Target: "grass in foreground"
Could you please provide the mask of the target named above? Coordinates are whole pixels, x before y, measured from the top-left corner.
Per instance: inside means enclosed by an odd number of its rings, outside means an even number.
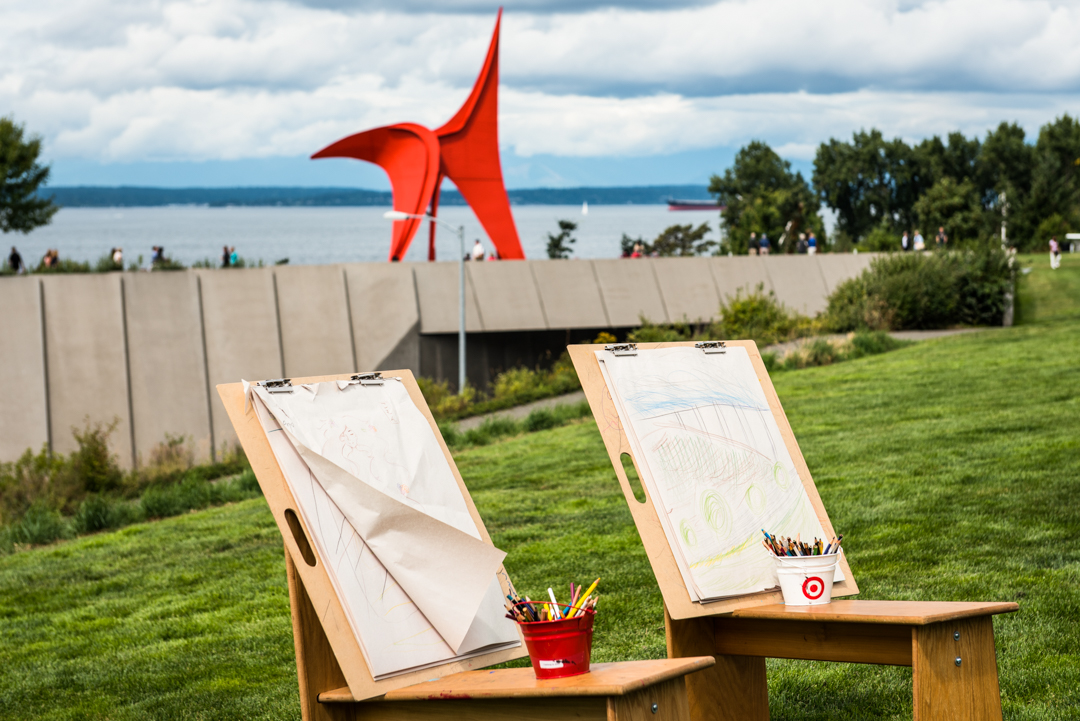
[[[996,620],[1004,716],[1014,720],[1075,718],[1080,702],[1080,550],[1074,542],[1080,532],[1080,452],[1074,424],[1080,410],[1080,335],[1077,323],[1051,323],[948,338],[842,364],[782,374],[775,382],[834,524],[847,535],[845,545],[864,598],[935,600],[1019,600],[1022,611]],[[0,718],[298,719],[299,715],[280,539],[261,500],[254,500],[0,558]],[[549,585],[604,576],[594,655],[597,661],[664,656],[662,608],[659,592],[595,427],[587,420],[461,452],[457,461],[497,545],[509,551],[506,564],[520,591],[538,596]],[[769,675],[772,719],[910,719],[912,702],[909,669],[770,660]]]

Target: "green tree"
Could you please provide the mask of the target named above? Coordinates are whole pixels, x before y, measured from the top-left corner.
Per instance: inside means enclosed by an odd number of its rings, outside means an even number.
[[[1072,227],[1080,226],[1080,121],[1066,114],[1041,128],[1035,147],[1030,196],[1025,211],[1032,230],[1045,220],[1056,214],[1060,216]],[[1047,239],[1033,236],[1017,238],[1024,249],[1041,250]]]
[[[13,119],[0,116],[0,231],[6,233],[14,231],[28,233],[35,228],[48,224],[59,208],[49,199],[39,198],[36,194],[39,188],[47,182],[50,171],[49,167],[38,163],[41,147],[41,138],[24,136],[24,127],[15,123]]]
[[[572,233],[576,230],[577,224],[571,221],[565,220],[558,220],[560,231],[557,235],[548,234],[547,251],[549,259],[562,259],[569,258],[572,251],[571,246],[576,242],[576,238],[572,237]]]
[[[914,224],[914,203],[934,183],[933,158],[936,148],[930,145],[918,152],[899,139],[886,141],[879,130],[855,132],[850,143],[833,139],[821,144],[815,156],[813,182],[820,201],[836,212],[838,230],[856,242],[883,225],[894,230],[911,229]]]
[[[765,142],[753,141],[739,151],[732,167],[726,170],[723,176],[713,175],[710,181],[709,192],[717,196],[721,205],[726,206],[721,215],[726,236],[724,249],[741,255],[747,252],[750,232],[767,234],[776,250],[780,239],[786,232],[788,239],[813,229],[820,241],[824,241],[824,227],[818,213],[819,201],[801,174],[791,172],[790,163],[779,157]],[[788,243],[781,251],[794,252],[795,243]]]
[[[1032,221],[1029,201],[1034,163],[1034,147],[1025,142],[1025,131],[1016,124],[1002,122],[997,129],[989,131],[982,145],[978,166],[977,179],[978,187],[982,193],[982,203],[987,210],[985,217],[987,235],[998,235],[1003,217],[1000,195],[1004,194],[1008,241],[1013,244],[1019,239],[1030,237],[1032,233]]]
[[[949,246],[953,247],[974,241],[980,237],[983,224],[983,209],[975,185],[969,178],[959,182],[952,177],[944,176],[919,198],[915,205],[915,212],[922,231],[928,243],[932,243],[938,228],[943,226],[949,238]]]
[[[697,256],[704,255],[718,245],[716,241],[704,239],[711,230],[708,223],[703,223],[696,228],[691,224],[670,226],[660,233],[650,247],[650,252],[655,251],[660,257],[683,256]]]

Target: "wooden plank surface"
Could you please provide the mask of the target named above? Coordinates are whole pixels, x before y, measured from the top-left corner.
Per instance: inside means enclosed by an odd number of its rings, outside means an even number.
[[[534,698],[560,696],[620,696],[710,667],[715,663],[711,656],[689,658],[649,660],[593,664],[589,673],[560,679],[537,680],[531,667],[523,668],[471,671],[435,679],[388,692],[383,698],[372,702],[417,700],[460,699]],[[321,703],[350,703],[355,701],[346,687],[318,695]]]
[[[310,539],[311,534],[295,510],[297,506],[254,410],[246,407],[242,383],[218,384],[217,390],[267,501],[299,579],[321,626],[337,664],[355,698],[369,698],[443,674],[449,674],[481,668],[528,655],[524,645],[430,668],[375,681],[368,667],[361,646],[352,631],[340,601],[321,561],[311,566],[304,560],[300,542],[290,528],[286,512],[292,510],[297,527]],[[491,539],[415,380],[410,370],[381,371],[385,377],[400,377],[412,400],[429,422],[453,473],[482,540],[491,544]],[[336,375],[293,379],[293,385],[350,379],[351,373]],[[507,590],[507,573],[501,566],[497,574],[505,594]],[[333,685],[325,688],[308,688],[306,692],[309,697],[337,687]],[[309,665],[315,662],[310,653],[298,661]],[[320,675],[311,676],[298,666],[298,672],[312,681]]]
[[[603,349],[604,345],[569,345],[568,350],[593,413],[617,478],[622,488],[665,602],[666,611],[676,620],[717,615],[740,609],[780,603],[783,599],[779,590],[744,595],[708,603],[695,603],[690,598],[654,506],[647,490],[645,503],[637,501],[622,464],[621,455],[626,454],[633,458],[634,454],[605,383],[594,352]],[[826,534],[830,536],[836,535],[756,345],[753,341],[732,340],[726,342],[729,347],[741,346],[746,349],[795,467]],[[858,594],[858,589],[845,555],[840,561],[845,580],[834,584],[832,595],[836,598]],[[674,347],[693,347],[693,342],[673,343],[638,343],[640,350]]]
[[[918,626],[950,620],[1014,612],[1020,607],[1014,602],[941,602],[854,600],[842,600],[819,606],[790,606],[779,604],[735,610],[731,615],[736,618],[823,622],[890,624]]]

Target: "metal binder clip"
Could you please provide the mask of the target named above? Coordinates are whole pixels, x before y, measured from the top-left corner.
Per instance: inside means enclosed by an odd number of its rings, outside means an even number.
[[[265,387],[268,393],[292,393],[294,389],[291,383],[291,379],[286,378],[261,381],[256,385]]]
[[[381,375],[381,372],[367,372],[352,375],[351,380],[359,382],[361,386],[376,385],[384,385],[384,380]]]
[[[637,356],[637,347],[636,343],[626,343],[624,344],[614,344],[605,346],[605,350],[612,352],[616,356]]]
[[[701,349],[707,354],[721,354],[726,353],[726,346],[724,341],[705,341],[703,342],[697,342],[694,347]]]

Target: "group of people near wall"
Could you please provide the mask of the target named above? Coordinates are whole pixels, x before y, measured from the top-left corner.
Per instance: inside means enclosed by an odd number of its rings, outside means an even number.
[[[748,243],[748,254],[753,255],[768,255],[772,252],[773,246],[766,233],[762,233],[759,238],[755,232],[751,232]],[[817,253],[817,239],[815,234],[812,230],[807,233],[799,233],[795,246],[796,254],[805,254],[812,255]],[[783,244],[785,237],[781,236],[780,244]]]
[[[925,240],[919,229],[915,229],[914,234],[910,239],[906,229],[903,233],[901,239],[901,246],[903,251],[913,250],[917,252],[926,251],[926,245]],[[938,250],[947,249],[949,240],[948,236],[945,232],[944,227],[939,227],[938,231],[935,237],[935,244]]]

